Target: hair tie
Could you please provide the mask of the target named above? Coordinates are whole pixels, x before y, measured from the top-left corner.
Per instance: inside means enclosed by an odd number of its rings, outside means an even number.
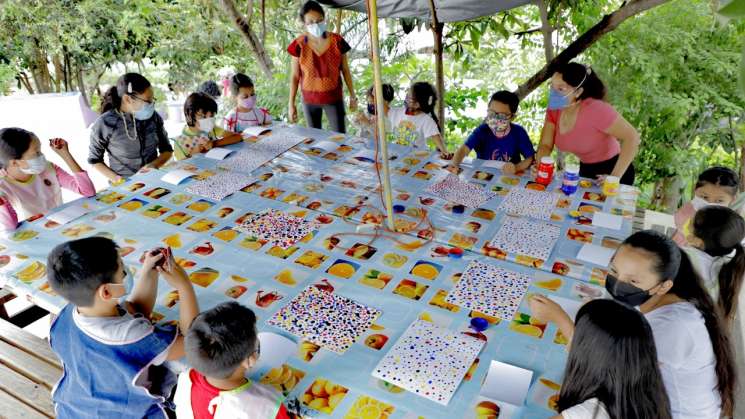
[[[127,92],[128,94],[132,94],[133,93],[132,88],[132,84],[130,81],[127,85]]]
[[[430,107],[433,103],[433,101],[434,97],[432,96],[430,96],[428,101],[428,105],[430,105]]]

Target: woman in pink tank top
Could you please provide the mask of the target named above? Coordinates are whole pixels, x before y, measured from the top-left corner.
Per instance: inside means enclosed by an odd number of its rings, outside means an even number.
[[[550,155],[555,146],[561,151],[575,154],[580,159],[580,176],[594,179],[603,176],[616,176],[621,178],[621,183],[632,185],[635,177],[633,161],[638,151],[640,140],[638,132],[609,104],[605,102],[606,88],[595,72],[588,66],[577,63],[567,63],[558,69],[551,79],[551,88],[547,113],[535,161],[540,162],[541,157]]]

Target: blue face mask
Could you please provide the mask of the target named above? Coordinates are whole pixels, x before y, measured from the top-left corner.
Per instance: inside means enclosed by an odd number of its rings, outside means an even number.
[[[137,111],[134,114],[135,119],[143,121],[151,118],[154,112],[154,103],[144,103],[144,105]]]
[[[308,32],[312,35],[317,38],[321,38],[323,36],[327,29],[327,24],[324,22],[318,22],[320,23],[311,24],[307,26]]]
[[[567,95],[563,95],[559,92],[553,88],[550,88],[549,95],[548,104],[547,108],[551,110],[558,109],[562,109],[566,108],[569,104],[569,97],[572,93]]]
[[[124,294],[117,298],[124,298],[131,294],[134,286],[134,282],[133,275],[128,267],[125,267],[124,270],[125,274],[121,284],[114,284],[112,285],[122,286],[124,289]]]

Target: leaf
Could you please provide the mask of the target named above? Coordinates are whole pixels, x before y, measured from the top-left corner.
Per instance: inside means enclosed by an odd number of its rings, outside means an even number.
[[[719,14],[728,18],[733,19],[741,18],[745,17],[745,1],[739,0],[731,0],[730,2],[720,7],[718,11]]]

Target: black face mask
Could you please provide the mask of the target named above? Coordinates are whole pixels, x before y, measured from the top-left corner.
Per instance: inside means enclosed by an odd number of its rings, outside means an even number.
[[[374,104],[368,103],[367,106],[367,112],[371,115],[375,115],[375,106]]]
[[[606,278],[605,287],[614,299],[618,301],[634,307],[639,306],[649,300],[651,297],[648,290],[644,290],[626,282],[619,281],[617,277],[609,273]]]

